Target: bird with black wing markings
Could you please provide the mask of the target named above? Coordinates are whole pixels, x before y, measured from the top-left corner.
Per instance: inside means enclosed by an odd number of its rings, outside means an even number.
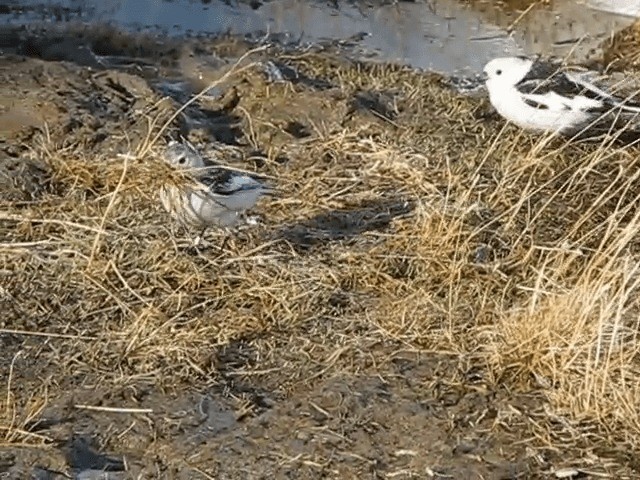
[[[504,57],[492,60],[485,66],[484,71],[490,102],[503,118],[526,130],[538,132],[556,132],[563,135],[596,140],[607,134],[615,135],[623,142],[630,143],[640,139],[640,104],[630,101],[628,97],[619,96],[593,83],[594,72],[572,72],[555,63],[529,59],[525,57]]]
[[[227,229],[239,223],[244,212],[254,206],[263,195],[273,194],[274,190],[253,176],[207,160],[188,142],[170,141],[164,153],[164,160],[169,164],[185,174],[182,184],[165,184],[160,191],[160,198],[163,206],[173,217],[187,229],[191,227],[200,231],[194,242],[194,247],[199,245],[206,230],[211,227]]]

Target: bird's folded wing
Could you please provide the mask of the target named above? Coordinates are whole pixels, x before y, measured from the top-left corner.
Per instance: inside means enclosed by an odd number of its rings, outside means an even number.
[[[578,95],[573,97],[566,97],[553,91],[549,91],[543,94],[522,94],[523,101],[536,109],[554,111],[554,112],[569,111],[598,112],[603,106],[603,102]]]
[[[516,87],[521,93],[526,94],[550,95],[555,94],[556,96],[571,100],[576,97],[581,97],[599,102],[606,98],[606,93],[599,93],[595,86],[592,90],[583,85],[572,80],[561,72],[550,78],[542,79],[540,78],[536,79],[524,80],[518,83]]]
[[[203,205],[207,203],[217,206],[223,209],[228,210],[228,208],[223,199],[224,195],[220,195],[217,191],[215,191],[203,184],[200,188],[192,189],[190,193],[191,193],[191,201],[192,205],[198,204],[200,209]]]
[[[200,173],[198,177],[199,181],[204,184],[210,193],[222,195],[228,195],[233,193],[233,189],[231,187],[233,178],[236,173],[228,169],[217,167],[210,167]]]
[[[573,108],[588,109],[596,109],[605,103],[609,103],[613,106],[619,104],[621,100],[589,81],[594,78],[594,72],[572,72],[568,70],[562,70],[559,65],[539,63],[534,65],[529,72],[515,87],[523,94],[535,94],[542,95],[555,93],[558,97],[562,97],[567,101],[572,104]]]

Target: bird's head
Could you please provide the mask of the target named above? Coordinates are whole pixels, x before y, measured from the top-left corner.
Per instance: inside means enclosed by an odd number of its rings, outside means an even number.
[[[165,151],[164,158],[166,162],[175,167],[183,169],[196,169],[205,167],[205,162],[199,153],[192,147],[188,144],[176,141],[171,141],[168,145]]]
[[[483,70],[485,77],[487,86],[490,90],[493,88],[509,88],[514,86],[526,77],[535,62],[524,57],[503,57],[494,59],[487,63]]]

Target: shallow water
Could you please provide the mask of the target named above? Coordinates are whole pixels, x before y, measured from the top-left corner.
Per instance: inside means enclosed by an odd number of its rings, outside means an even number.
[[[337,9],[327,3],[298,0],[274,0],[267,3],[253,2],[229,5],[223,2],[182,0],[165,1],[151,0],[57,0],[46,2],[30,0],[15,0],[7,2],[0,12],[0,22],[14,24],[48,23],[69,21],[106,22],[130,29],[158,29],[171,35],[232,33],[239,34],[285,34],[292,40],[312,43],[321,40],[353,40],[362,50],[362,55],[405,63],[415,67],[449,73],[478,72],[488,59],[498,56],[517,54],[572,55],[574,60],[584,60],[598,55],[597,46],[613,32],[632,23],[640,12],[640,0],[557,0],[547,7],[538,5],[528,9],[491,6],[497,2],[441,0],[418,3],[405,2],[394,5],[341,4]],[[528,3],[510,1],[507,5]]]

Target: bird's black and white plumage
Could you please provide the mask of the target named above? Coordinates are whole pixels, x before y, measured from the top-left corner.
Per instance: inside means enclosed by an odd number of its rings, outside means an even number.
[[[243,212],[253,207],[262,195],[271,193],[272,189],[252,176],[205,160],[193,146],[186,142],[170,141],[164,154],[164,160],[171,165],[184,171],[188,178],[183,185],[165,185],[160,192],[161,201],[166,210],[183,225],[199,229],[202,235],[206,229],[213,226],[224,228],[230,227],[238,223]]]
[[[505,57],[492,60],[484,68],[486,83],[491,103],[502,117],[527,130],[542,132],[557,132],[565,135],[592,138],[605,134],[619,135],[627,141],[640,140],[640,105],[627,98],[609,92],[594,83],[595,72],[571,72],[554,63],[533,60],[523,57]]]

